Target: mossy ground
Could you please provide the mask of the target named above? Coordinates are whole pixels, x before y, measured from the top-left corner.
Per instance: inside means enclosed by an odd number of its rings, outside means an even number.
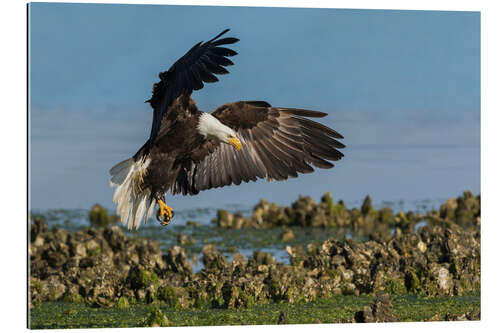
[[[182,310],[164,305],[152,304],[135,304],[128,307],[92,308],[80,303],[50,302],[44,303],[31,310],[30,327],[35,329],[50,328],[128,327],[147,326],[152,314],[159,310],[168,319],[166,322],[168,326],[253,325],[266,324],[277,324],[281,310],[286,313],[286,324],[327,323],[336,323],[351,322],[355,312],[374,302],[375,296],[336,296],[328,299],[323,299],[307,303],[276,303],[256,305],[246,309],[217,309],[206,307]],[[459,297],[452,297],[432,298],[406,295],[392,296],[392,301],[394,308],[394,313],[399,321],[421,321],[428,320],[437,315],[442,320],[447,313],[458,315],[480,308],[480,293],[474,293]]]

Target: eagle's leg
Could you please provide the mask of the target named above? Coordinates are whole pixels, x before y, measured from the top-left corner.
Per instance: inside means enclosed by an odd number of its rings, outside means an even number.
[[[169,207],[162,199],[157,199],[157,204],[158,202],[159,208],[156,214],[157,220],[164,226],[168,225],[171,221],[175,214],[174,213],[173,208]]]

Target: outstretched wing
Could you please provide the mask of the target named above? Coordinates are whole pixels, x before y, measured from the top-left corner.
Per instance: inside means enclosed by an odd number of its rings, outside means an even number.
[[[310,173],[314,171],[313,167],[324,168],[330,168],[334,166],[330,161],[337,161],[344,156],[338,149],[346,147],[336,139],[343,139],[342,135],[330,128],[309,119],[324,117],[327,113],[298,109],[273,107],[266,102],[258,101],[242,101],[223,105],[211,113],[223,123],[233,129],[244,146],[238,151],[226,144],[219,144],[214,147],[212,142],[208,141],[201,149],[207,155],[198,163],[193,165],[190,171],[182,181],[173,186],[172,193],[186,193],[195,194],[200,191],[243,182],[255,181],[259,178],[264,178],[268,180],[284,180],[290,177],[297,177],[299,173]]]
[[[239,39],[230,37],[217,39],[230,30],[226,29],[212,39],[204,43],[200,42],[192,47],[186,54],[174,63],[168,71],[159,74],[160,82],[154,84],[152,98],[148,101],[154,110],[153,121],[149,140],[147,145],[148,151],[150,146],[159,132],[162,118],[174,100],[182,94],[190,95],[193,90],[198,90],[204,87],[204,83],[217,82],[218,80],[214,74],[227,74],[228,72],[224,66],[234,65],[227,57],[236,55],[238,53],[228,48],[220,47],[223,45],[236,43]]]

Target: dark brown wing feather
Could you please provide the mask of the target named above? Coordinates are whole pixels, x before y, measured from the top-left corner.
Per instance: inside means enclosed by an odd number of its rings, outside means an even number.
[[[337,161],[344,156],[338,149],[346,147],[336,139],[344,138],[339,133],[317,122],[307,119],[325,117],[325,113],[308,110],[272,107],[268,103],[260,101],[242,101],[223,105],[211,113],[224,124],[234,129],[242,142],[243,147],[239,152],[227,144],[217,144],[213,148],[214,142],[209,141],[199,148],[198,154],[205,152],[205,157],[199,159],[199,163],[193,163],[191,173],[192,177],[189,181],[189,194],[195,194],[203,190],[244,182],[255,181],[259,178],[264,178],[268,180],[281,180],[297,177],[299,173],[310,173],[314,171],[312,166],[320,168],[330,168],[334,166],[330,161]]]
[[[233,65],[232,61],[225,57],[237,55],[236,51],[220,46],[235,43],[240,40],[230,37],[221,39],[217,39],[230,30],[226,29],[214,38],[204,43],[200,42],[192,47],[186,54],[175,62],[168,71],[159,74],[160,82],[154,84],[152,97],[148,101],[154,110],[153,121],[149,140],[146,145],[146,152],[148,152],[160,130],[163,115],[176,98],[183,94],[189,96],[193,90],[198,90],[203,88],[204,84],[218,81],[217,77],[213,74],[226,74],[229,72],[223,67]]]

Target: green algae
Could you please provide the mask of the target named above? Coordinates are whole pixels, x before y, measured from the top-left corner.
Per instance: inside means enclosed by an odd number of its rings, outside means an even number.
[[[170,323],[167,317],[163,314],[161,310],[157,308],[151,310],[142,324],[137,326],[143,326],[160,327],[169,326]]]
[[[406,273],[405,278],[405,283],[407,290],[411,293],[416,293],[420,291],[420,281],[415,271],[410,271]]]
[[[399,282],[396,280],[389,280],[385,283],[384,290],[387,292],[392,295],[402,295],[407,293],[407,289],[403,283]]]
[[[182,309],[164,304],[147,304],[139,303],[128,307],[92,308],[80,303],[52,302],[43,303],[31,310],[30,317],[30,328],[40,329],[47,328],[76,328],[109,327],[166,326],[191,326],[276,324],[281,312],[285,312],[287,324],[326,323],[340,323],[351,322],[355,312],[372,303],[376,297],[363,295],[359,296],[343,296],[339,295],[326,299],[321,299],[308,303],[303,302],[258,304],[247,308],[216,308],[206,305],[186,309]],[[447,297],[426,297],[411,295],[396,295],[391,297],[394,308],[394,313],[399,321],[423,321],[433,319],[443,320],[447,315],[452,314],[459,316],[465,313],[480,309],[480,293],[471,293],[463,296]]]
[[[130,305],[130,304],[127,297],[123,296],[121,296],[118,300],[116,304],[116,307],[119,309],[125,309],[129,307]]]
[[[187,307],[192,304],[188,300],[188,296],[186,291],[182,288],[178,288],[170,286],[166,286],[160,288],[157,293],[157,299],[163,304],[170,308],[179,310]]]

